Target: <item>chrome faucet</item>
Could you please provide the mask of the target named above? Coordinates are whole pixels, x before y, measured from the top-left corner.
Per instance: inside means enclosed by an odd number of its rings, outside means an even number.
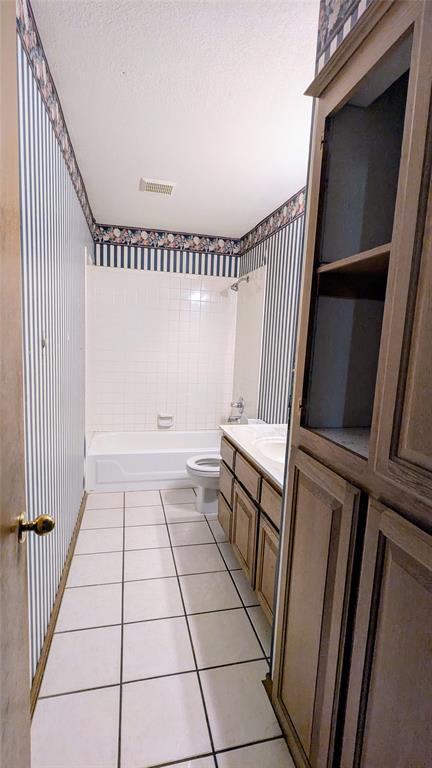
[[[228,423],[240,424],[244,420],[243,416],[246,404],[244,399],[241,395],[237,401],[231,401],[231,408],[236,408],[239,412],[235,415],[230,415],[228,419]]]

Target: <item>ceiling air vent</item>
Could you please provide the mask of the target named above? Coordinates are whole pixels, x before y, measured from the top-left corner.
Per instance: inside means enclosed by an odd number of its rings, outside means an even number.
[[[175,185],[175,183],[167,181],[158,180],[146,178],[141,178],[139,184],[139,190],[144,192],[148,192],[166,195],[172,195]]]

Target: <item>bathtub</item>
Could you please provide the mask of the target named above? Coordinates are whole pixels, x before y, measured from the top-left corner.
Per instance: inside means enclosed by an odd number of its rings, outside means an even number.
[[[219,452],[221,433],[218,429],[209,431],[135,432],[98,432],[92,434],[87,444],[86,467],[86,487],[87,491],[149,490],[161,488],[176,488],[190,486],[191,482],[186,470],[186,462],[189,457],[199,453]]]

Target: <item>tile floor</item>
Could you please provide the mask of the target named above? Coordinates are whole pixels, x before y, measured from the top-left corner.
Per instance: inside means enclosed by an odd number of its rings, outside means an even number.
[[[196,509],[194,489],[89,495],[32,725],[32,768],[150,768],[173,765],[185,768],[294,768],[262,683],[270,650],[270,629],[217,520],[201,518]]]

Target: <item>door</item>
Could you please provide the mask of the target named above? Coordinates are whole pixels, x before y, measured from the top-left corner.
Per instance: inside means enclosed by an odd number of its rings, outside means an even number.
[[[372,499],[369,504],[355,630],[356,641],[353,648],[342,755],[342,768],[378,768],[382,766],[424,768],[431,765],[432,745],[431,698],[432,682],[432,537]]]
[[[284,527],[281,556],[280,594],[276,619],[276,644],[273,680],[273,703],[282,723],[297,766],[322,768],[332,765],[336,722],[341,681],[341,669],[345,648],[346,627],[351,593],[351,577],[355,548],[360,491],[342,478],[299,450],[293,450],[289,474],[288,517]]]
[[[18,542],[16,521],[25,506],[21,310],[18,130],[16,68],[16,21],[15,2],[0,2],[0,63],[1,79],[0,102],[0,183],[1,211],[0,234],[0,425],[0,694],[0,765],[27,768],[30,764],[30,697],[27,596],[26,548]]]

